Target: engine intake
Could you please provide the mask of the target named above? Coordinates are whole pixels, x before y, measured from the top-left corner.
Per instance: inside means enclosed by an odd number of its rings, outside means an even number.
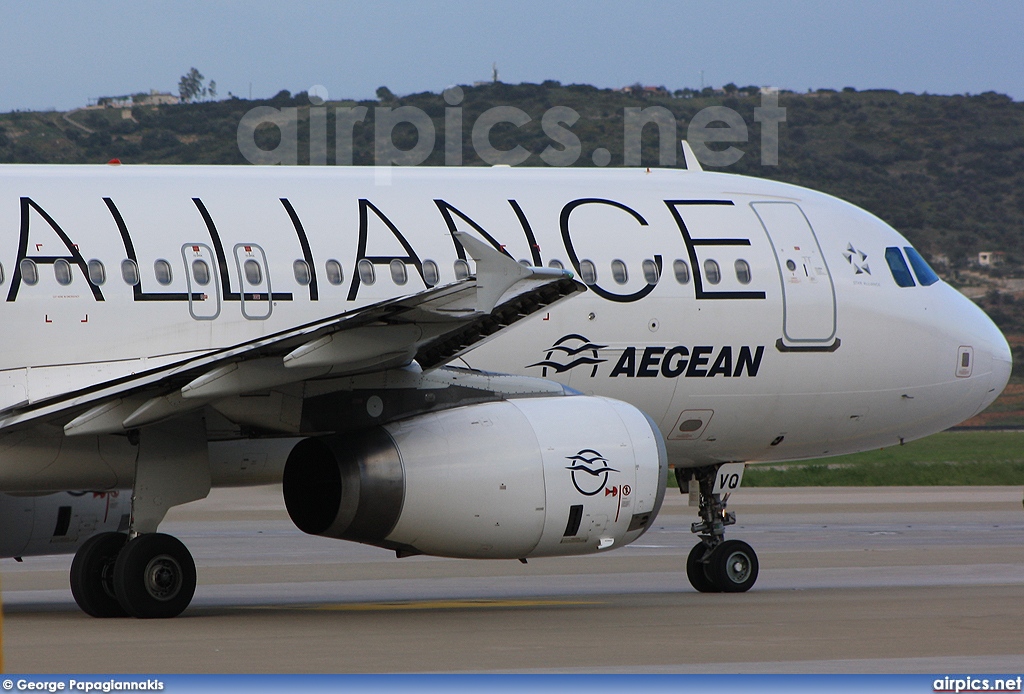
[[[402,508],[404,480],[401,456],[393,439],[385,429],[378,427],[366,431],[355,437],[346,435],[305,439],[294,448],[286,464],[283,480],[286,507],[297,527],[307,533],[379,545],[397,522]]]
[[[587,553],[627,544],[642,535],[659,510],[664,496],[667,462],[663,438],[653,422],[630,404],[604,398],[576,396],[522,399],[478,404],[427,414],[361,432],[302,440],[291,452],[284,470],[284,499],[291,518],[303,532],[395,549],[401,554],[422,553],[440,556],[476,558],[517,558]]]

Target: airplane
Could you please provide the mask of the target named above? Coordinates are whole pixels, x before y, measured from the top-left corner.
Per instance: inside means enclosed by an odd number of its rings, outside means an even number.
[[[664,499],[669,468],[697,505],[696,542],[686,560],[688,580],[700,592],[743,592],[754,586],[760,565],[753,547],[724,535],[736,516],[726,508],[746,464],[805,459],[893,446],[945,429],[988,407],[1008,382],[1012,358],[1005,338],[980,308],[940,279],[906,239],[882,220],[837,198],[790,184],[702,170],[684,142],[687,169],[419,168],[15,165],[0,167],[0,289],[7,336],[0,377],[0,557],[75,552],[69,579],[77,604],[92,617],[173,618],[190,605],[197,583],[195,562],[181,541],[157,530],[168,508],[207,496],[212,487],[280,482],[290,518],[303,532],[384,547],[396,554],[519,560],[603,552],[631,543],[648,530]]]

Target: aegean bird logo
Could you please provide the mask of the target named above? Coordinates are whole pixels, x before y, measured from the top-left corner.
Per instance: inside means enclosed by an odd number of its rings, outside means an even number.
[[[580,493],[586,496],[594,496],[601,492],[607,484],[609,473],[619,471],[607,465],[608,461],[598,452],[592,449],[582,449],[575,455],[565,457],[572,463],[565,469],[570,470],[573,484]]]
[[[596,375],[598,364],[603,363],[606,359],[599,358],[599,351],[607,346],[592,343],[588,338],[578,334],[569,334],[560,338],[548,349],[544,360],[530,365],[526,368],[537,366],[542,367],[542,376],[547,377],[549,368],[553,369],[554,373],[559,374],[582,365],[592,365],[591,378]]]

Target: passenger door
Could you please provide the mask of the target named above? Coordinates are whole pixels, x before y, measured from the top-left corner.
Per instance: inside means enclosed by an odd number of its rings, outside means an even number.
[[[781,278],[783,297],[783,336],[785,342],[798,347],[817,348],[834,340],[836,333],[836,302],[834,286],[830,272],[813,229],[799,205],[788,202],[756,202],[751,205],[761,222],[772,244]]]

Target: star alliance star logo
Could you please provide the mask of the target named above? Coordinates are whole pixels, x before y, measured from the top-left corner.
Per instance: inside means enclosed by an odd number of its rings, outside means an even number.
[[[607,346],[592,343],[588,338],[578,334],[571,334],[563,336],[548,349],[544,360],[530,365],[526,368],[537,366],[542,367],[542,377],[546,377],[550,367],[557,375],[582,365],[593,365],[591,377],[596,375],[598,364],[603,363],[606,359],[599,358],[599,351]]]
[[[871,274],[870,268],[867,262],[867,254],[854,248],[853,244],[848,244],[847,250],[843,254],[847,261],[855,270],[855,274]]]

